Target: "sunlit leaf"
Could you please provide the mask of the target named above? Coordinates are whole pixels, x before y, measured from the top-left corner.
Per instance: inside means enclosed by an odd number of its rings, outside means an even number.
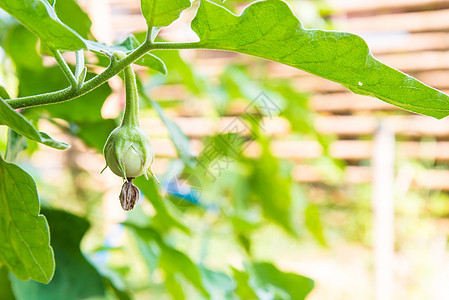
[[[76,50],[85,48],[85,44],[80,36],[66,25],[60,21],[55,12],[53,7],[45,0],[16,0],[12,1],[8,0],[0,0],[0,7],[15,18],[41,39],[46,44],[51,48],[63,50]]]
[[[25,280],[32,279],[39,282],[48,283],[53,276],[54,266],[53,252],[50,243],[49,230],[45,217],[39,214],[40,206],[35,184],[31,176],[17,166],[6,162],[0,156],[0,209],[2,213],[0,215],[0,263],[3,264],[20,279]]]
[[[141,0],[141,7],[142,13],[145,18],[149,28],[156,27],[162,27],[170,25],[174,21],[179,18],[180,13],[187,8],[191,6],[190,0]]]
[[[200,47],[204,48],[234,51],[257,56],[291,66],[339,83],[356,93],[375,97],[405,109],[438,118],[442,118],[449,115],[449,96],[420,82],[414,78],[383,64],[375,59],[370,52],[364,40],[360,37],[350,33],[319,30],[308,30],[303,28],[300,22],[285,2],[277,0],[258,1],[248,6],[240,16],[235,15],[225,8],[206,0],[202,0],[195,18],[192,22],[192,28],[200,38]]]

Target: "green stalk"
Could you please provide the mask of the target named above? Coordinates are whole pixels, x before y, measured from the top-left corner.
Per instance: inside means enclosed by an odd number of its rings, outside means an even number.
[[[59,65],[65,76],[67,78],[70,83],[72,88],[76,87],[77,85],[77,81],[71,70],[64,59],[63,58],[60,52],[57,50],[50,48],[53,55]]]
[[[124,114],[121,125],[122,126],[139,127],[139,105],[138,92],[135,74],[133,70],[132,65],[128,65],[124,70],[125,76],[126,101]],[[120,57],[123,59],[126,55],[123,53],[118,53],[120,54],[115,53],[116,57]]]

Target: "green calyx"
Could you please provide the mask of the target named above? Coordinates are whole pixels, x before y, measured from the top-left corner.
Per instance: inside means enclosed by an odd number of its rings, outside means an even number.
[[[154,154],[149,136],[140,128],[139,121],[139,105],[138,94],[134,71],[130,65],[125,70],[126,104],[123,119],[121,125],[112,131],[108,138],[104,147],[103,152],[107,165],[114,174],[123,178],[127,181],[138,176],[145,175],[148,179],[148,174],[155,176],[150,168],[154,160]],[[125,54],[121,52],[117,52],[112,55],[118,59],[124,58]]]
[[[154,160],[154,155],[149,136],[139,127],[121,125],[112,131],[108,138],[103,150],[107,165],[113,173],[125,179],[131,178],[135,178],[144,174],[147,176],[148,173],[152,175],[151,166]]]

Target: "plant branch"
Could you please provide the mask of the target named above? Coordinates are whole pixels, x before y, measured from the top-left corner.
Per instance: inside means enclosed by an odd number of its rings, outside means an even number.
[[[82,49],[77,51],[76,52],[76,62],[75,73],[75,77],[77,80],[83,71],[85,65],[84,58],[84,50]]]
[[[15,109],[59,103],[71,100],[81,96],[98,87],[117,74],[124,70],[129,65],[149,51],[156,49],[163,49],[168,50],[173,49],[195,49],[202,48],[203,44],[199,42],[187,43],[178,43],[164,42],[152,43],[150,39],[146,41],[124,58],[119,60],[113,61],[111,63],[104,71],[86,82],[77,88],[78,83],[60,54],[60,53],[55,50],[55,58],[62,60],[61,64],[65,65],[73,78],[75,85],[58,91],[42,94],[12,99],[6,101],[11,107]],[[63,67],[60,68],[64,71]]]
[[[53,55],[60,67],[65,76],[69,81],[72,88],[76,87],[77,85],[77,81],[71,70],[59,51],[54,49],[50,48]]]
[[[29,96],[7,100],[7,102],[13,109],[53,104],[67,101],[81,96],[98,87],[117,74],[124,70],[126,66],[130,65],[136,60],[152,49],[152,44],[149,42],[145,42],[124,58],[113,62],[101,73],[84,83],[82,87],[78,89],[72,89],[71,87],[61,90],[44,94]]]

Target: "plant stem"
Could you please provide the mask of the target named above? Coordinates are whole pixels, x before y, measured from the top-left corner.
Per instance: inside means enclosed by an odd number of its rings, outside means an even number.
[[[167,43],[165,42],[153,43],[147,39],[146,41],[124,58],[113,62],[101,73],[86,82],[80,88],[72,88],[77,86],[77,82],[71,71],[59,52],[55,50],[55,57],[64,72],[68,78],[73,78],[73,84],[69,87],[58,91],[37,95],[29,96],[6,100],[6,101],[13,109],[32,107],[58,103],[71,100],[81,96],[98,87],[114,76],[119,73],[150,50],[159,49],[171,50],[176,49],[195,49],[202,48],[202,44],[198,42],[190,43]],[[70,75],[66,74],[67,70],[70,71]]]
[[[125,126],[138,127],[139,125],[139,104],[137,84],[135,74],[133,70],[132,65],[128,65],[124,70],[125,76],[124,78],[125,80],[126,102],[124,114],[122,121],[121,126]],[[123,58],[126,56],[125,53],[115,53],[114,56],[121,58]]]
[[[54,49],[50,48],[53,55],[60,67],[66,77],[69,81],[71,85],[71,87],[76,87],[77,85],[77,81],[71,70],[64,59],[59,51]]]
[[[84,50],[82,49],[77,51],[76,52],[76,58],[75,77],[78,82],[79,77],[83,71],[85,65],[84,58]]]

